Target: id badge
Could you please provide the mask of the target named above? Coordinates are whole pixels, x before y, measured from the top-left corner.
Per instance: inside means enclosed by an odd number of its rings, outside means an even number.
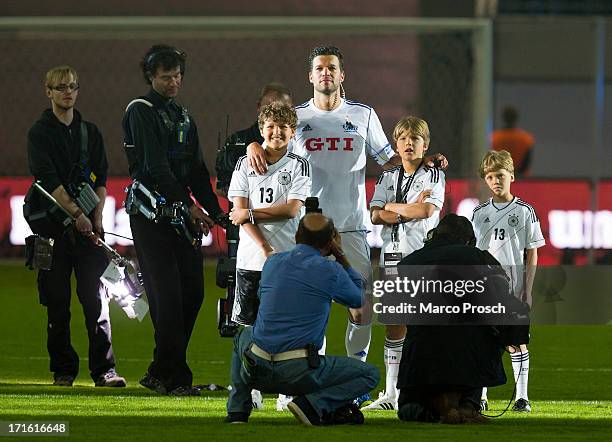
[[[397,264],[401,261],[402,257],[402,253],[401,252],[397,252],[393,251],[395,252],[385,252],[384,254],[383,261],[383,265],[386,267],[393,266],[397,266]]]

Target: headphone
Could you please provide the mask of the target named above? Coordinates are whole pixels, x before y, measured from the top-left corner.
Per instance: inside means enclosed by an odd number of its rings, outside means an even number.
[[[178,56],[179,60],[179,65],[181,68],[181,72],[183,73],[185,69],[185,62],[186,54],[183,52],[175,48],[167,47],[169,48],[163,48],[148,55],[144,61],[144,65],[146,69],[146,73],[151,81],[153,75],[152,68],[154,64],[155,59],[162,55],[169,54],[174,54]]]

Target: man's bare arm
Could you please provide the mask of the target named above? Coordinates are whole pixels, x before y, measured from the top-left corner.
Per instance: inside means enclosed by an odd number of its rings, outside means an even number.
[[[265,152],[263,148],[260,144],[256,142],[251,142],[247,147],[247,157],[249,164],[259,175],[264,175],[267,171],[267,162],[265,156]]]

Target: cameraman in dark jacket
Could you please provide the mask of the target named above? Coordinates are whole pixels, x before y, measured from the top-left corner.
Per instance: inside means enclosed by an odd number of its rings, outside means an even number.
[[[82,120],[81,115],[74,108],[79,89],[77,73],[71,66],[58,66],[47,72],[45,83],[47,97],[51,100],[51,109],[47,109],[28,132],[28,159],[31,172],[42,187],[54,197],[75,219],[76,230],[72,228],[54,238],[51,270],[40,270],[38,274],[38,286],[41,304],[46,306],[48,315],[47,346],[50,357],[50,371],[54,373],[54,385],[71,386],[79,371],[79,358],[70,341],[70,323],[71,273],[74,268],[77,283],[76,292],[83,309],[89,338],[89,369],[96,386],[125,387],[125,379],[117,375],[111,342],[111,330],[107,299],[99,293],[100,278],[108,262],[105,252],[94,244],[95,234],[103,236],[102,215],[106,193],[107,161],[102,137],[98,129],[93,123]],[[91,187],[100,200],[88,217],[75,202],[77,187],[85,183]]]
[[[186,54],[171,46],[155,45],[148,50],[140,62],[143,77],[150,88],[147,94],[133,100],[128,104],[123,120],[124,142],[131,178],[140,182],[151,192],[157,192],[166,202],[165,207],[173,207],[177,204],[188,213],[183,214],[184,227],[192,233],[207,234],[222,211],[211,186],[209,173],[201,153],[197,129],[192,117],[183,106],[176,101],[185,72]],[[177,233],[169,217],[164,215],[157,223],[138,210],[133,211],[129,207],[130,223],[139,263],[142,271],[154,329],[155,346],[152,360],[140,384],[161,394],[180,396],[200,395],[192,386],[193,376],[186,359],[187,347],[204,298],[203,259],[201,248],[185,236]],[[195,198],[208,213],[195,204]]]

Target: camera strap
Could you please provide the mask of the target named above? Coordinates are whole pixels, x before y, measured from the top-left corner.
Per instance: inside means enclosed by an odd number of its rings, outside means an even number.
[[[81,121],[80,126],[81,138],[80,155],[79,162],[83,170],[86,170],[89,166],[88,138],[88,131],[85,122]]]

